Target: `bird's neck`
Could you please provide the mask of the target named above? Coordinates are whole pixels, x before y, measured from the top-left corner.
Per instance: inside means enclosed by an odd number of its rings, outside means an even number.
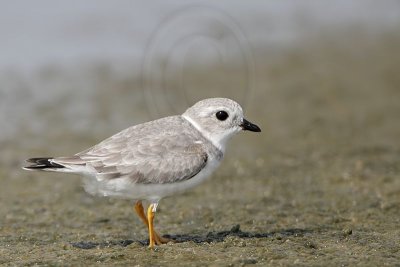
[[[185,114],[181,116],[186,120],[197,130],[209,141],[219,150],[223,153],[225,152],[226,142],[229,138],[224,134],[217,134],[211,135],[208,131],[204,129],[195,121],[191,118]]]

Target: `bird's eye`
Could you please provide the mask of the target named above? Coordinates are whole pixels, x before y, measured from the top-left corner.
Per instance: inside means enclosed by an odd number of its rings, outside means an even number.
[[[223,121],[227,119],[229,115],[228,114],[226,111],[218,111],[216,114],[216,116],[218,120]]]

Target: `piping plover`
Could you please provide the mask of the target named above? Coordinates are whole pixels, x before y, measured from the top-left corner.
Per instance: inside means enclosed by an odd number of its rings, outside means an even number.
[[[244,119],[242,107],[234,101],[226,98],[213,98],[200,101],[188,109],[181,115],[167,117],[133,126],[116,134],[94,146],[70,157],[51,157],[33,158],[26,160],[31,164],[23,168],[27,170],[36,170],[84,174],[84,188],[89,194],[136,199],[135,210],[144,223],[148,227],[149,235],[149,248],[169,241],[155,232],[153,222],[159,200],[164,197],[176,194],[197,185],[208,177],[219,166],[224,154],[227,140],[235,134],[243,130],[257,132],[261,131],[259,127]],[[142,200],[146,200],[150,203],[147,209],[147,217],[142,204]]]

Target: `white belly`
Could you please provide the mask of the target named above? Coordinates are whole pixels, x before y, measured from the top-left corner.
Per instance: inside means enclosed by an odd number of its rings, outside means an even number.
[[[175,183],[155,184],[140,184],[134,183],[127,177],[114,178],[114,179],[99,181],[94,177],[85,177],[84,189],[89,193],[95,195],[109,196],[130,199],[157,201],[167,196],[168,196],[185,191],[199,184],[208,178],[220,164],[220,160],[213,159],[208,161],[205,167],[195,176],[187,180]]]

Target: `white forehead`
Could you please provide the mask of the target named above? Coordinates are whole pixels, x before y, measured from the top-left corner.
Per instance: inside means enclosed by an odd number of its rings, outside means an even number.
[[[196,113],[198,116],[207,115],[218,110],[224,110],[232,112],[238,114],[243,114],[243,112],[241,106],[236,102],[230,99],[226,98],[212,98],[208,99],[205,99],[198,102],[187,110],[186,113]]]

